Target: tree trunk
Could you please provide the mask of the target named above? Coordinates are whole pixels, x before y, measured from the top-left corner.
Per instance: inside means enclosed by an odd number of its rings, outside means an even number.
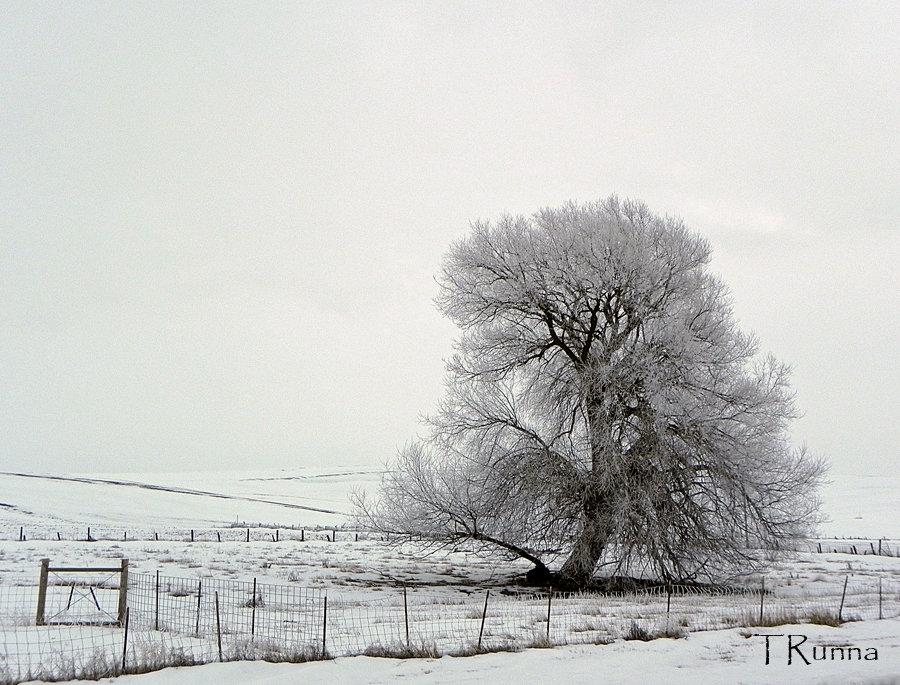
[[[586,487],[583,506],[581,531],[569,556],[557,574],[557,583],[562,586],[577,588],[587,587],[592,581],[594,572],[612,532],[612,521],[611,500],[604,488],[595,481]],[[592,476],[596,477],[604,465],[618,449],[611,438],[613,411],[604,407],[601,392],[587,400],[587,410],[592,448]]]
[[[553,582],[553,575],[545,564],[540,563],[526,573],[526,580],[529,585],[538,585],[542,586],[551,585]]]
[[[594,572],[606,546],[610,534],[608,521],[595,510],[592,514],[585,514],[581,532],[569,556],[557,574],[557,585],[578,589],[587,587],[592,581]]]

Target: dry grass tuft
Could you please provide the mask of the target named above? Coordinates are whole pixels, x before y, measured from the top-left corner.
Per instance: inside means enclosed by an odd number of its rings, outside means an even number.
[[[441,658],[442,654],[434,644],[409,645],[397,644],[383,645],[379,643],[367,647],[363,654],[366,656],[378,658],[389,658],[406,659],[417,658],[436,659]]]

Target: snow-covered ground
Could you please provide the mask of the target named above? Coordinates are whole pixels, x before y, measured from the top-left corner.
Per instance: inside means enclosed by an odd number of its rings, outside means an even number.
[[[380,478],[380,470],[370,467],[344,466],[331,469],[297,469],[257,472],[243,471],[126,474],[56,474],[48,475],[0,473],[0,521],[33,530],[33,538],[49,531],[55,535],[57,527],[107,526],[134,531],[161,528],[199,528],[240,524],[330,526],[343,524],[349,509],[348,493],[355,488],[375,491]]]
[[[393,548],[345,527],[350,506],[347,496],[352,489],[376,490],[379,470],[352,465],[326,469],[295,469],[267,472],[71,475],[0,474],[0,588],[35,583],[41,558],[51,558],[53,565],[112,565],[127,557],[133,572],[203,579],[228,579],[326,589],[330,595],[363,602],[381,597],[395,603],[399,585],[409,585],[418,600],[439,595],[447,605],[468,600],[481,588],[503,589],[528,565],[481,559],[462,552],[422,558],[413,550]],[[349,683],[378,683],[411,678],[420,683],[471,682],[679,682],[817,683],[876,682],[887,676],[900,676],[900,619],[848,623],[839,628],[811,625],[756,629],[751,632],[802,635],[809,639],[800,649],[811,659],[813,644],[877,650],[877,660],[815,661],[807,667],[795,651],[788,667],[786,637],[770,638],[770,665],[765,664],[765,638],[747,636],[746,628],[690,633],[686,639],[639,642],[618,640],[608,645],[570,645],[548,650],[407,661],[353,657],[297,665],[237,662],[118,678],[136,685],[168,685],[178,683],[277,683],[301,680]],[[766,574],[766,587],[787,600],[819,595],[839,596],[844,579],[875,588],[880,578],[887,588],[900,587],[900,558],[862,554],[884,537],[894,550],[900,535],[900,477],[834,477],[822,495],[828,520],[821,529],[824,537],[851,538],[860,555],[802,553]],[[87,527],[97,542],[87,542]]]
[[[770,660],[766,666],[766,638],[738,629],[693,634],[683,640],[660,639],[650,642],[618,642],[608,645],[580,645],[473,656],[405,660],[353,657],[301,664],[272,664],[264,662],[237,662],[168,670],[102,681],[124,685],[292,685],[299,682],[348,685],[377,685],[410,681],[420,685],[522,685],[526,683],[559,683],[567,685],[617,685],[655,683],[670,685],[772,685],[782,683],[794,685],[887,685],[900,683],[900,619],[849,624],[837,629],[820,626],[792,626],[754,631],[763,634],[790,634],[793,645],[800,644],[788,665],[787,636],[770,638]],[[826,660],[813,660],[813,646],[821,658],[824,646],[857,647],[871,658],[876,650],[878,659],[840,660],[840,652],[825,651]]]
[[[822,488],[823,512],[829,518],[820,527],[824,537],[900,538],[900,474],[868,476],[831,474],[830,481]]]
[[[159,527],[199,528],[247,522],[289,526],[341,526],[350,508],[348,493],[354,489],[376,492],[380,478],[380,469],[371,466],[350,464],[326,469],[300,468],[265,471],[243,471],[119,474],[12,474],[0,471],[0,522],[10,526],[42,526],[55,534],[55,527],[103,525],[124,528],[152,529]],[[820,529],[824,537],[900,538],[900,475],[867,476],[832,474],[822,492],[823,510],[827,518]]]

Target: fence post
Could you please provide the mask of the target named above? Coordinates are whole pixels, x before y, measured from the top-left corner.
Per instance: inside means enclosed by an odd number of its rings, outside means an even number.
[[[19,542],[24,541],[24,527],[22,526],[20,526],[20,531]]]
[[[763,623],[764,613],[764,607],[765,585],[765,577],[763,576],[762,578],[760,594],[760,603],[759,620],[759,624],[761,627]]]
[[[48,576],[49,557],[41,560],[37,606],[36,625],[40,626],[44,625],[44,619],[46,596]]]
[[[666,633],[668,633],[670,629],[670,611],[671,605],[672,587],[670,582],[666,587],[667,591],[666,616]]]
[[[481,651],[482,639],[486,618],[486,615],[490,590],[489,592],[489,588],[486,593],[481,624],[479,633],[478,644],[478,650]]]
[[[551,609],[553,593],[553,589],[551,585],[548,595],[547,616],[547,637],[548,643],[550,640],[550,633],[551,613]]]
[[[249,543],[250,541],[250,530],[248,527],[246,530],[246,542]]]
[[[124,624],[124,633],[123,646],[121,670],[124,674],[126,667],[126,662],[128,638],[130,612],[127,607],[125,611]]]
[[[324,597],[323,608],[323,618],[322,641],[322,657],[324,658],[327,653],[326,648],[327,620],[327,611],[328,607],[327,596],[327,592]]]
[[[883,619],[882,608],[882,579],[883,578],[879,577],[879,620]]]
[[[197,609],[196,622],[195,635],[199,638],[199,631],[201,612],[202,581],[203,580],[198,580],[198,588]]]
[[[879,557],[881,554],[882,546],[882,542],[881,538],[879,538],[878,553]]]
[[[257,580],[255,577],[253,580],[253,590],[251,604],[251,637],[255,636],[255,617],[257,601]]]
[[[221,631],[220,616],[219,603],[218,590],[215,594],[216,624],[217,628],[218,654],[220,663],[223,661],[222,648]]]
[[[128,571],[129,565],[128,560],[123,558],[121,562],[119,585],[119,592],[117,612],[117,619],[120,625],[126,620],[127,614]]]
[[[155,589],[155,600],[154,623],[154,630],[159,631],[159,572],[158,568],[156,572]]]
[[[409,636],[409,625],[408,610],[407,593],[407,589],[405,585],[403,588],[404,612],[405,625],[406,645],[408,650],[409,648],[410,641]]]
[[[845,582],[843,588],[838,617],[839,622],[842,622],[842,611],[844,604],[849,576],[849,575],[845,577]]]

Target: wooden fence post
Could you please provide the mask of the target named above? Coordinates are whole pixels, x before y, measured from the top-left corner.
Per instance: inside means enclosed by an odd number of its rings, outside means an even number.
[[[128,559],[121,559],[121,566],[119,584],[119,591],[117,613],[117,621],[121,626],[126,619],[127,613],[128,574],[129,564]]]
[[[41,560],[38,596],[37,605],[36,626],[44,626],[44,618],[46,598],[47,584],[48,579],[49,557]]]

